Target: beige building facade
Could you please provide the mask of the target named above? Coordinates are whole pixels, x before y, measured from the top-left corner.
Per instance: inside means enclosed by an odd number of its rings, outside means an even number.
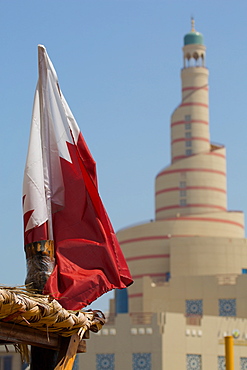
[[[211,316],[204,315],[199,321],[186,318],[184,314],[169,312],[137,314],[119,314],[98,334],[91,337],[87,344],[87,354],[79,355],[79,369],[117,369],[121,370],[128,369],[145,370],[152,369],[156,370],[163,369],[177,370],[184,369],[204,369],[208,370],[225,369],[225,360],[224,339],[225,335],[234,335],[235,370],[246,369],[247,335],[247,319]]]
[[[116,291],[115,298],[111,303],[109,321],[100,334],[92,335],[88,345],[88,353],[79,357],[80,369],[86,362],[88,368],[99,370],[198,370],[225,369],[224,336],[233,334],[235,345],[235,369],[247,370],[247,241],[244,236],[244,216],[242,212],[231,211],[227,210],[226,165],[226,155],[224,145],[214,145],[210,140],[209,129],[208,70],[206,66],[206,50],[202,34],[196,31],[192,20],[192,30],[184,36],[181,98],[181,102],[171,115],[171,163],[157,174],[155,181],[155,219],[151,222],[120,230],[117,235],[134,279],[134,284],[125,291]]]

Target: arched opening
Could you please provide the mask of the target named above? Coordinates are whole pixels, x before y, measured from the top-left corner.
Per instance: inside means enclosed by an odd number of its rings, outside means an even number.
[[[184,67],[186,68],[191,66],[191,56],[188,52],[185,56],[185,61],[184,59],[185,62]]]
[[[193,58],[196,60],[198,60],[199,56],[197,52],[194,52],[193,54]]]
[[[187,52],[184,56],[184,68],[193,67],[204,67],[205,65],[205,54],[206,53],[202,52],[195,51],[191,53]]]
[[[205,64],[205,60],[203,52],[201,55],[202,65],[204,68]]]

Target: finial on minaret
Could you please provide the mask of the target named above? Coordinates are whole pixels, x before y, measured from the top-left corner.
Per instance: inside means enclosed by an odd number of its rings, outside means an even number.
[[[193,15],[191,18],[191,32],[195,32],[195,21]]]

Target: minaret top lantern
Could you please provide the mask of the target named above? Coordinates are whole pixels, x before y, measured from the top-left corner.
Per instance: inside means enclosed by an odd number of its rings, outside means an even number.
[[[195,30],[195,23],[194,18],[191,18],[191,31],[184,36],[184,45],[183,49],[184,55],[184,68],[192,67],[196,66],[200,66],[204,67],[205,63],[205,55],[206,47],[204,46],[203,35]]]

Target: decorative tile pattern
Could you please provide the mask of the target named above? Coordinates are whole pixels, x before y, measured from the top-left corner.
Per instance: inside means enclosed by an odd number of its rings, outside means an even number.
[[[240,370],[247,370],[247,357],[240,357]]]
[[[218,370],[224,370],[226,369],[225,360],[225,356],[218,356]]]
[[[236,316],[236,299],[219,299],[219,316]]]
[[[151,370],[151,353],[133,353],[132,358],[132,360],[133,370]]]
[[[187,354],[187,365],[186,369],[189,370],[201,370],[201,355],[191,354]]]
[[[96,354],[96,370],[114,370],[115,368],[115,359],[114,354]]]
[[[203,301],[201,300],[186,300],[186,313],[188,316],[191,315],[202,315],[203,313]]]

